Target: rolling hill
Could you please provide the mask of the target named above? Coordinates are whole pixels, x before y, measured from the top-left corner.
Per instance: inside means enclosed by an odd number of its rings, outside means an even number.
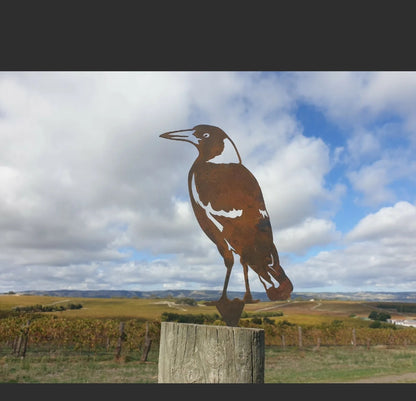
[[[173,298],[187,297],[195,299],[197,301],[204,301],[217,300],[221,295],[221,290],[167,290],[145,291],[113,290],[73,290],[61,289],[48,291],[36,290],[17,292],[15,293],[19,295],[38,295],[64,297],[85,298]],[[327,300],[362,301],[411,302],[416,302],[416,292],[318,292],[300,292],[292,294],[291,299],[295,299],[300,300],[304,299]],[[268,301],[266,294],[262,292],[252,292],[253,298],[262,301]],[[244,292],[237,292],[229,291],[228,295],[230,299],[237,298],[243,299]]]

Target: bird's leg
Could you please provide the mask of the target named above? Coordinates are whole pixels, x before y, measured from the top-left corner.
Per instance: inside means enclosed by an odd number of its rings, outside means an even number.
[[[234,263],[234,259],[231,251],[226,257],[224,254],[224,262],[227,270],[226,273],[222,294],[220,300],[228,300],[227,295],[227,289],[232,269]]]
[[[228,326],[237,326],[243,310],[244,306],[244,301],[238,299],[234,299],[230,301],[227,296],[227,289],[232,269],[234,262],[234,258],[232,253],[230,250],[218,247],[218,248],[224,259],[224,262],[227,269],[222,294],[219,300],[215,304],[216,308],[220,313],[223,319]]]
[[[252,301],[252,298],[249,285],[248,274],[248,268],[247,264],[242,264],[243,268],[245,284],[246,291],[243,299],[246,303],[250,303],[248,302]]]
[[[255,303],[260,301],[258,300],[253,300],[250,289],[249,285],[248,274],[248,265],[242,261],[241,262],[241,263],[243,267],[244,276],[245,284],[246,291],[243,299],[245,303]]]
[[[227,270],[224,282],[223,289],[221,296],[218,301],[209,302],[206,303],[206,305],[216,305],[219,301],[230,302],[227,296],[227,289],[232,269],[234,262],[234,258],[232,252],[224,247],[224,248],[218,246],[218,249],[222,257],[223,257],[225,266]]]

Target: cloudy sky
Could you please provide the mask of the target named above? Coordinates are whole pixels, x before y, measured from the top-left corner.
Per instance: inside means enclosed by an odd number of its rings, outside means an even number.
[[[137,290],[174,289],[221,289],[226,271],[215,246],[200,229],[191,209],[187,189],[187,173],[197,154],[196,148],[185,142],[174,142],[159,138],[160,133],[206,124],[219,126],[235,141],[245,166],[256,176],[263,191],[282,265],[294,284],[294,291],[416,291],[416,72],[205,72],[201,71],[187,72],[2,72],[0,76],[0,292],[29,290],[76,289],[114,289]],[[242,270],[237,257],[229,288],[244,291]],[[264,291],[258,279],[251,273],[253,291]]]

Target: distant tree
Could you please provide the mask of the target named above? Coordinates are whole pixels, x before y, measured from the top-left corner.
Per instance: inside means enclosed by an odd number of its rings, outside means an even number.
[[[369,314],[368,318],[372,320],[379,320],[377,319],[378,317],[378,312],[374,311],[373,311]]]
[[[213,314],[181,314],[169,312],[163,312],[161,315],[161,321],[170,321],[182,323],[193,323],[198,324],[211,323],[218,319],[219,315],[215,313]]]
[[[42,305],[38,304],[30,306],[19,307],[15,307],[13,311],[20,312],[47,312],[64,311],[68,309],[80,309],[83,307],[82,304],[75,304],[71,303],[66,306],[62,305]]]
[[[197,304],[197,302],[192,298],[184,297],[182,297],[175,300],[176,305],[177,304],[184,304],[192,306],[196,306]]]
[[[272,324],[270,325],[275,325],[275,322],[271,319],[267,317],[264,317],[263,319],[263,323]]]
[[[82,304],[78,303],[80,304],[76,304],[70,303],[68,306],[69,309],[82,309],[83,305],[82,307]]]
[[[386,321],[391,318],[391,315],[389,313],[385,312],[380,312],[379,315],[378,320],[382,321]]]
[[[285,319],[280,321],[277,324],[279,328],[290,327],[290,326],[294,326],[297,324],[291,323]]]
[[[369,315],[368,317],[372,320],[379,321],[386,321],[391,318],[391,315],[389,313],[385,312],[380,312],[372,311]]]

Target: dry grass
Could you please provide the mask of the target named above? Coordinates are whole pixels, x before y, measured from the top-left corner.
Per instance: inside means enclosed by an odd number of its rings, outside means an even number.
[[[318,350],[311,348],[299,349],[295,347],[283,350],[279,347],[268,347],[266,354],[265,382],[270,383],[332,383],[353,382],[362,380],[370,383],[373,377],[375,381],[380,381],[380,378],[385,377],[384,381],[389,382],[388,376],[393,380],[398,380],[394,375],[415,372],[416,364],[416,347],[394,348],[383,346],[376,346],[369,349],[360,346],[355,349],[351,347],[322,347]]]
[[[7,354],[0,359],[0,383],[9,383],[157,383],[157,350],[151,350],[147,363],[141,363],[139,353],[131,353],[127,356],[123,356],[120,361],[116,361],[113,353],[102,354],[67,352],[62,350],[47,354],[30,351],[24,359],[13,357]]]
[[[375,382],[395,382],[400,381],[415,382],[416,354],[416,347],[399,348],[376,346],[368,350],[364,347],[322,347],[318,350],[306,348],[300,350],[296,347],[286,348],[284,351],[281,347],[272,346],[266,347],[265,368],[265,383],[310,383]],[[130,353],[117,363],[112,353],[102,354],[56,351],[52,353],[29,351],[25,360],[7,355],[0,356],[0,382],[31,383],[157,383],[158,361],[158,349],[155,347],[150,351],[148,363],[139,363],[140,354]]]
[[[218,313],[214,306],[206,306],[202,304],[194,306],[174,304],[173,300],[155,299],[131,298],[72,298],[24,295],[20,296],[12,295],[2,295],[0,298],[0,310],[10,310],[15,307],[20,306],[27,306],[39,304],[44,305],[48,305],[56,303],[79,303],[83,305],[83,309],[68,310],[57,312],[50,312],[48,313],[69,318],[73,317],[80,318],[141,318],[151,320],[160,319],[162,313],[165,312],[189,313],[194,314],[205,313],[209,314],[214,313]]]

